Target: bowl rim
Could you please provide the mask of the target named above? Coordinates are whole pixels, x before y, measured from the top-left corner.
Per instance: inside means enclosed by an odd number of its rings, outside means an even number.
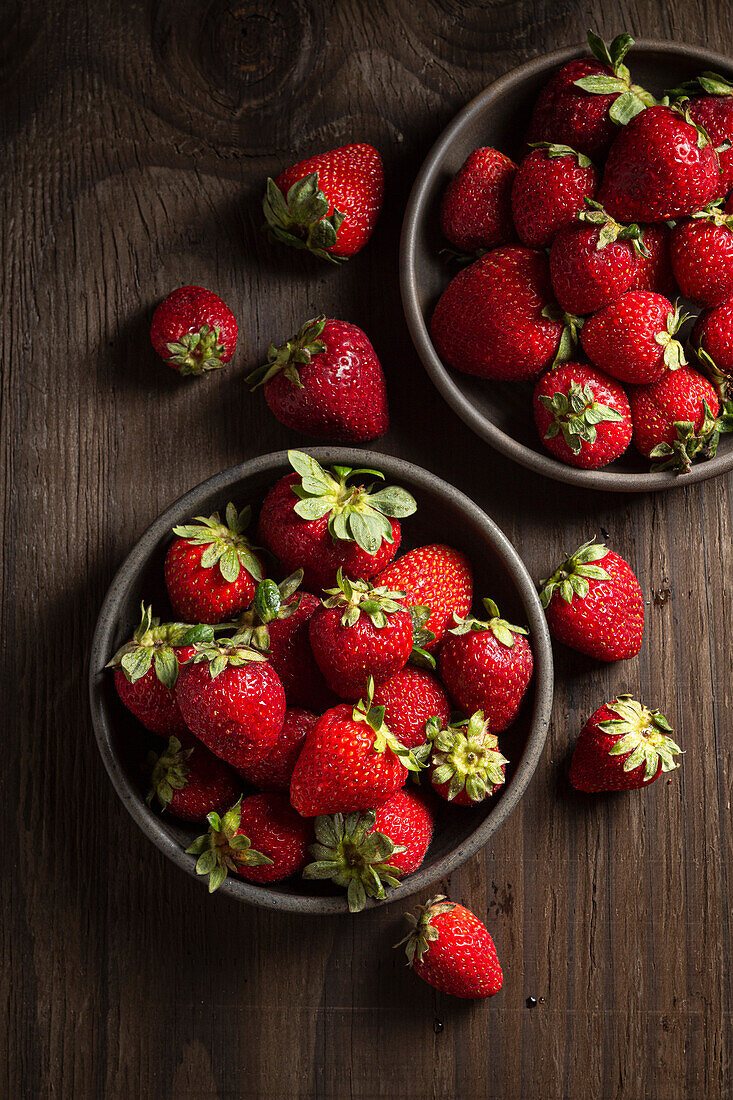
[[[569,466],[516,440],[476,409],[455,378],[454,372],[445,366],[435,350],[419,301],[415,254],[419,226],[425,214],[426,195],[455,136],[469,120],[480,114],[509,87],[588,53],[588,44],[564,47],[530,60],[502,75],[464,106],[441,133],[422,164],[410,193],[401,230],[399,257],[400,292],[407,324],[415,348],[432,382],[453,410],[480,438],[517,463],[551,479],[587,488],[621,492],[646,492],[683,487],[718,476],[733,468],[733,448],[691,468],[689,472],[679,475],[672,471],[635,473],[605,469],[585,470]],[[648,38],[637,38],[631,50],[681,55],[708,68],[722,69],[733,76],[733,59],[705,48]]]
[[[368,908],[410,896],[451,873],[482,848],[494,832],[504,823],[524,794],[538,764],[548,732],[553,696],[553,658],[548,627],[533,581],[517,550],[491,518],[464,493],[421,467],[391,455],[342,447],[303,447],[321,463],[376,467],[392,478],[400,478],[458,504],[492,544],[511,577],[524,608],[533,642],[535,701],[525,748],[516,770],[501,799],[469,837],[429,869],[418,869],[388,894],[384,902],[369,902]],[[272,471],[274,480],[288,469],[287,450],[260,456],[219,472],[184,493],[160,514],[134,545],[115,574],[105,595],[94,631],[89,662],[89,698],[96,741],[106,769],[117,794],[137,825],[171,861],[205,885],[204,880],[195,874],[193,857],[186,855],[179,841],[147,806],[130,780],[113,748],[112,727],[103,702],[104,668],[113,649],[121,606],[145,562],[184,512],[195,512],[199,501],[213,493],[223,493],[242,479]],[[228,876],[218,892],[267,909],[323,915],[348,912],[346,896],[326,897],[280,893],[271,888]]]

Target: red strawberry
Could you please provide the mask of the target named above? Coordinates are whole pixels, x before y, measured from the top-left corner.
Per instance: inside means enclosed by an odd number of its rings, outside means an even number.
[[[198,741],[184,747],[176,737],[172,736],[167,746],[160,754],[151,751],[148,757],[151,786],[145,799],[150,806],[155,798],[161,807],[180,819],[188,821],[203,822],[211,811],[221,813],[236,800],[240,792],[240,786],[232,770]]]
[[[611,215],[620,221],[635,222],[658,222],[690,214],[700,209],[718,195],[720,190],[720,172],[717,154],[706,135],[693,124],[687,112],[679,108],[659,105],[650,107],[632,119],[620,132],[610,150],[598,198]]]
[[[251,509],[247,507],[238,514],[234,504],[228,503],[224,524],[217,511],[208,517],[198,516],[195,523],[176,527],[172,530],[177,537],[168,550],[165,561],[165,581],[171,603],[175,613],[194,622],[213,624],[219,623],[247,608],[254,598],[256,583],[263,578],[262,563],[243,533],[250,520]]]
[[[682,751],[670,736],[673,731],[666,718],[657,711],[651,711],[628,695],[621,695],[615,701],[603,705],[592,715],[583,728],[573,754],[570,769],[570,782],[576,789],[587,792],[632,790],[648,786],[662,774],[676,769],[680,765],[673,758]]]
[[[273,239],[300,249],[307,249],[319,257],[334,262],[348,258],[361,250],[371,235],[381,210],[384,190],[384,175],[381,157],[377,150],[368,144],[358,143],[340,147],[299,162],[281,173],[275,181],[268,179],[263,207],[270,235]]]
[[[632,658],[640,651],[644,628],[644,601],[637,578],[625,560],[601,544],[594,544],[592,540],[582,546],[561,565],[552,576],[542,583],[540,596],[551,632],[556,639],[568,646],[595,659],[610,662]]]
[[[470,609],[473,597],[473,578],[471,564],[464,553],[444,544],[431,544],[410,550],[385,568],[376,579],[378,584],[404,591],[408,606],[427,606],[431,613],[424,626],[435,635],[435,639],[425,645],[425,649],[433,649],[438,645],[454,615],[464,617]]]
[[[686,103],[691,120],[703,129],[717,148],[721,169],[720,194],[726,196],[733,188],[733,149],[719,147],[733,141],[733,86],[726,78],[711,72],[704,72],[694,80],[669,94],[679,93],[693,97]]]
[[[316,843],[309,849],[316,860],[304,869],[303,878],[314,880],[329,879],[338,885],[347,888],[349,911],[354,912],[362,911],[368,897],[383,901],[386,896],[384,886],[398,886],[398,876],[415,870],[421,865],[432,837],[433,827],[433,814],[421,796],[411,791],[403,790],[397,792],[375,811],[318,817],[314,823]]]
[[[385,707],[385,722],[396,736],[407,748],[414,749],[426,742],[426,724],[430,718],[437,717],[441,724],[446,725],[450,715],[450,703],[442,686],[436,678],[422,669],[407,665],[377,686],[374,695],[374,703]]]
[[[262,653],[248,647],[240,634],[229,640],[198,644],[192,662],[182,669],[175,693],[188,728],[216,755],[237,768],[244,769],[253,761],[268,754],[273,747],[283,724],[286,708],[284,691],[278,677]]]
[[[431,744],[430,775],[434,790],[443,798],[457,805],[470,806],[480,802],[494,794],[504,784],[506,759],[499,750],[497,737],[490,729],[490,723],[479,709],[470,718],[447,724],[433,719],[429,725],[429,735]]]
[[[310,589],[319,590],[333,584],[339,567],[348,578],[371,578],[390,562],[399,548],[401,533],[399,519],[413,514],[417,507],[414,497],[401,488],[390,486],[375,490],[374,484],[352,483],[359,475],[383,476],[374,470],[353,470],[343,466],[334,467],[332,471],[325,470],[308,454],[291,449],[287,456],[297,473],[281,478],[266,495],[259,518],[258,537],[275,555],[288,573],[303,568],[305,585]]]
[[[238,332],[237,322],[232,312],[222,299],[203,287],[183,286],[169,294],[156,309],[152,320],[150,336],[154,349],[166,363],[183,375],[197,375],[220,368],[231,359],[236,348]]]
[[[543,253],[518,246],[508,246],[493,250],[456,275],[440,297],[431,321],[431,334],[437,352],[446,364],[465,373],[486,378],[517,381],[534,378],[552,363],[559,351],[566,325],[562,319],[555,319],[547,260]]]
[[[644,251],[637,256],[637,270],[631,289],[651,291],[673,299],[678,291],[671,265],[670,248],[671,229],[666,223],[640,225],[643,236]]]
[[[459,620],[446,635],[440,651],[439,665],[441,678],[452,699],[463,712],[471,715],[476,711],[483,711],[489,729],[497,734],[507,728],[515,718],[532,676],[533,658],[531,647],[524,636],[528,633],[526,629],[512,625],[500,618],[497,606],[492,600],[486,599],[482,601],[490,618],[485,622],[470,618]]]
[[[677,225],[672,232],[671,243],[671,259],[675,277],[683,295],[697,304],[709,307],[720,305],[733,295],[733,214],[726,214],[718,204],[712,204],[692,215],[692,220]]]
[[[613,461],[625,452],[631,440],[632,432],[631,412],[626,394],[618,382],[587,364],[566,363],[545,374],[537,383],[534,394],[534,417],[544,447],[566,464],[586,469],[597,469]]]
[[[301,815],[308,817],[376,808],[403,786],[409,770],[418,771],[420,766],[412,753],[396,739],[384,722],[384,707],[372,706],[373,689],[355,706],[342,704],[326,712],[309,733],[294,769],[290,789],[291,803]]]
[[[318,720],[316,715],[307,710],[298,708],[288,708],[285,713],[284,722],[273,747],[266,756],[254,759],[238,772],[250,784],[264,791],[288,791],[294,767],[308,734]]]
[[[585,198],[593,198],[598,184],[598,176],[589,158],[567,146],[542,142],[522,162],[517,170],[512,191],[512,211],[517,232],[523,244],[533,248],[544,248],[550,245],[558,231],[573,222],[584,207]]]
[[[209,893],[213,892],[222,884],[229,871],[250,882],[265,883],[280,881],[290,877],[303,867],[307,859],[307,848],[312,835],[312,827],[295,812],[284,795],[275,793],[253,795],[239,801],[221,817],[216,813],[208,814],[209,828],[208,833],[196,839],[186,851],[197,856],[196,874],[209,876]]]
[[[729,380],[733,378],[733,297],[718,306],[701,312],[692,333],[692,343],[696,349],[705,368],[721,391],[725,391]]]
[[[327,598],[309,620],[309,636],[313,655],[329,687],[341,698],[354,700],[365,693],[370,677],[378,685],[406,665],[414,645],[412,617],[403,600],[403,593],[373,586],[368,581],[351,581],[338,572],[336,588],[326,590]]]
[[[478,148],[470,154],[445,191],[440,210],[440,224],[443,235],[461,252],[470,254],[480,249],[488,250],[516,239],[512,221],[511,194],[516,166],[507,156],[493,148]]]
[[[583,349],[596,366],[622,382],[640,384],[656,381],[667,369],[676,370],[687,362],[682,344],[674,337],[687,317],[665,297],[648,291],[630,291],[585,321],[581,334]]]
[[[270,346],[267,363],[246,377],[253,389],[263,384],[267,404],[278,420],[288,427],[314,437],[342,443],[361,443],[379,438],[388,431],[389,421],[386,385],[382,368],[372,345],[364,332],[353,324],[320,316],[308,321],[294,337],[280,347]]]
[[[656,460],[654,468],[688,471],[693,462],[713,457],[717,449],[720,433],[731,430],[729,410],[719,419],[720,404],[714,388],[706,378],[691,369],[683,368],[671,374],[667,373],[655,383],[635,389],[631,396],[631,407],[634,426],[634,444],[641,454]]]
[[[406,914],[409,932],[397,946],[405,943],[408,962],[418,976],[442,992],[465,999],[481,999],[493,996],[502,988],[503,976],[493,941],[485,926],[476,916],[463,906],[447,901],[444,895],[437,895],[422,906],[418,906],[414,914]]]

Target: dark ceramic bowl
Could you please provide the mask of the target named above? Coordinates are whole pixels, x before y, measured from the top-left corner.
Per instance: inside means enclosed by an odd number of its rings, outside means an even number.
[[[479,850],[514,809],[532,777],[546,738],[553,693],[552,653],[545,618],[531,579],[513,546],[481,509],[459,491],[419,467],[386,455],[342,448],[308,448],[321,463],[381,469],[390,482],[404,485],[418,500],[418,513],[404,522],[402,551],[427,542],[447,539],[468,554],[474,566],[476,596],[493,595],[507,619],[530,627],[536,673],[516,725],[502,737],[502,749],[510,761],[506,783],[498,795],[476,808],[451,807],[436,797],[437,820],[434,838],[423,866],[390,893],[389,900],[408,896],[451,872]],[[158,614],[169,614],[163,581],[163,563],[173,526],[195,515],[224,509],[229,500],[258,507],[267,489],[290,469],[285,451],[258,458],[216,475],[185,494],[155,521],[129,554],[111,584],[100,613],[93,640],[90,667],[90,698],[95,732],[102,758],[119,797],[138,825],[166,856],[192,875],[196,858],[184,853],[192,837],[203,832],[152,812],[145,803],[139,763],[144,758],[148,735],[118,700],[111,673],[103,666],[130,635],[138,621],[140,601],[152,602]],[[329,885],[305,883],[297,877],[282,884],[261,887],[230,876],[220,890],[248,903],[274,909],[323,914],[346,912],[345,896]]]
[[[569,47],[530,61],[499,79],[466,106],[447,127],[429,153],[413,186],[403,225],[400,258],[401,291],[407,322],[416,348],[430,377],[452,409],[482,438],[515,461],[553,479],[597,489],[617,491],[650,491],[690,484],[722,473],[733,467],[733,438],[723,436],[716,458],[700,464],[681,477],[672,472],[650,473],[648,462],[631,446],[623,457],[602,470],[590,471],[575,469],[549,456],[540,443],[531,411],[531,384],[486,382],[447,368],[438,356],[429,335],[429,321],[438,298],[455,270],[445,263],[439,251],[446,246],[439,229],[439,207],[446,185],[474,148],[487,145],[496,147],[517,159],[534,100],[554,71],[565,62],[588,53],[587,47]],[[733,63],[723,55],[670,42],[639,39],[627,58],[635,81],[657,94],[708,69],[733,79]]]

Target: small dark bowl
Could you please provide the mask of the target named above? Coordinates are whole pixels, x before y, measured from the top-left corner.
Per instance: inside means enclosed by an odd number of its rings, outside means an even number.
[[[496,147],[516,159],[519,155],[534,99],[555,70],[569,60],[589,54],[586,46],[565,48],[528,62],[497,80],[464,108],[441,134],[422,166],[413,187],[403,223],[400,257],[401,291],[407,322],[416,348],[430,377],[447,402],[475,433],[513,460],[550,478],[595,489],[643,492],[688,485],[723,473],[733,467],[733,439],[723,436],[716,457],[693,467],[689,473],[680,476],[672,472],[649,473],[649,463],[631,446],[623,457],[601,470],[585,471],[568,466],[547,454],[538,438],[531,407],[531,384],[487,382],[447,368],[438,356],[429,335],[429,321],[438,298],[456,269],[445,263],[439,252],[446,245],[439,230],[439,207],[446,185],[474,148],[487,145]],[[630,52],[628,61],[635,81],[657,94],[708,69],[733,79],[733,64],[725,56],[705,50],[662,41],[639,39]]]
[[[404,522],[402,550],[431,541],[448,541],[466,552],[474,565],[476,596],[493,595],[507,619],[530,627],[536,673],[516,725],[502,738],[502,748],[511,761],[502,792],[479,807],[468,809],[452,807],[436,797],[436,833],[423,866],[389,894],[389,901],[410,895],[453,871],[482,847],[519,802],[538,763],[546,737],[553,695],[552,652],[545,618],[531,578],[513,546],[481,509],[456,489],[417,466],[386,455],[342,448],[307,448],[322,463],[381,469],[389,481],[405,486],[418,499],[418,513]],[[163,562],[173,527],[196,515],[223,509],[229,500],[257,507],[269,487],[291,469],[285,451],[257,458],[218,474],[189,491],[164,512],[142,536],[115,576],[102,607],[93,639],[90,666],[90,697],[94,728],[102,758],[119,797],[140,828],[166,856],[192,875],[196,859],[184,852],[192,837],[202,832],[150,811],[145,802],[139,763],[143,758],[148,735],[118,700],[111,673],[103,668],[117,648],[129,638],[138,620],[140,600],[152,601],[157,614],[168,614],[163,578]],[[345,897],[329,885],[305,884],[300,878],[272,886],[260,886],[229,876],[220,890],[246,902],[267,908],[321,914],[347,912]]]

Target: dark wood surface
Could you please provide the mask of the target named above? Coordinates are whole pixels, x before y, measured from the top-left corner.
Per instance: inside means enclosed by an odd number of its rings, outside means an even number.
[[[3,130],[2,583],[4,668],[2,1001],[7,1017],[0,1094],[10,1097],[275,1097],[710,1098],[731,1096],[731,665],[733,618],[730,479],[647,498],[593,495],[541,480],[491,453],[448,411],[423,374],[402,320],[396,276],[401,213],[420,160],[454,112],[495,77],[539,52],[581,39],[589,21],[608,36],[621,29],[725,50],[733,31],[733,11],[723,2],[582,4],[575,0],[481,4],[280,0],[24,3],[7,0],[0,11],[0,117]],[[399,937],[401,905],[349,919],[309,920],[252,910],[207,893],[152,848],[118,802],[96,753],[86,701],[86,655],[97,611],[112,574],[141,531],[173,497],[219,469],[296,441],[243,386],[244,371],[261,360],[268,344],[320,310],[361,324],[371,336],[388,372],[394,423],[379,448],[412,459],[468,491],[504,528],[538,579],[568,550],[596,532],[633,562],[648,602],[647,634],[639,659],[604,668],[558,648],[555,718],[544,757],[521,805],[487,849],[441,886],[487,919],[506,971],[505,990],[487,1004],[454,1003],[411,977],[390,945]],[[294,158],[357,138],[379,146],[388,170],[386,208],[369,248],[340,270],[268,245],[259,231],[262,181]],[[564,777],[568,752],[587,713],[627,688],[668,714],[687,753],[681,771],[644,794],[593,799],[572,794]],[[211,286],[233,305],[241,323],[240,347],[231,368],[203,381],[183,382],[157,362],[146,339],[151,310],[163,294],[185,281]]]

